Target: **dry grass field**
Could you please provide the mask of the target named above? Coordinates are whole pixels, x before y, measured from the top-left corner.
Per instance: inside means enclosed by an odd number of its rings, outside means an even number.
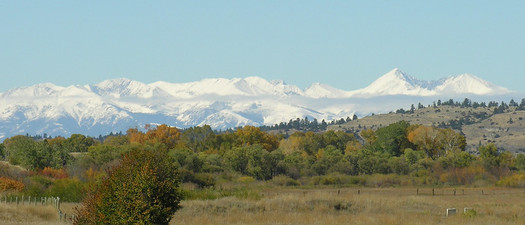
[[[2,202],[0,205],[0,224],[5,225],[62,225],[71,224],[70,222],[60,221],[59,218],[58,211],[52,206],[40,206],[16,205],[16,203],[10,203],[6,204]],[[74,214],[74,207],[78,205],[74,203],[61,203],[61,211],[69,217]]]
[[[182,209],[175,214],[171,224],[283,224],[430,224],[525,224],[525,190],[513,189],[485,189],[483,196],[480,189],[464,189],[458,189],[455,197],[452,189],[436,189],[434,197],[430,189],[419,189],[420,194],[416,196],[416,189],[395,188],[389,189],[361,189],[358,196],[358,189],[327,189],[305,190],[296,189],[288,190],[270,190],[263,192],[260,200],[243,200],[232,198],[224,198],[216,200],[200,200],[184,201]],[[445,217],[446,208],[455,208],[459,211],[455,216]],[[463,209],[467,207],[475,210],[463,215]]]
[[[271,224],[275,225],[296,224],[446,224],[488,224],[492,225],[505,224],[525,224],[525,189],[509,189],[487,188],[482,189],[458,188],[454,197],[453,188],[436,189],[433,197],[431,188],[419,189],[419,196],[414,188],[384,188],[298,189],[290,189],[270,188],[260,192],[260,198],[251,200],[228,197],[215,200],[188,200],[182,202],[183,208],[176,213],[170,224]],[[57,212],[53,207],[31,206],[20,206],[0,203],[0,224],[12,225],[19,224],[49,225],[54,224],[70,224],[58,220]],[[70,216],[77,204],[63,203],[61,209]],[[459,211],[455,216],[445,217],[446,208],[455,208]],[[465,207],[471,208],[475,211],[468,214],[462,213]]]

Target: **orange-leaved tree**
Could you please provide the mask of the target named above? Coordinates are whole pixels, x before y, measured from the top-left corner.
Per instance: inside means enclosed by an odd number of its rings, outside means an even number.
[[[75,219],[74,224],[168,224],[176,210],[180,208],[179,204],[182,198],[182,195],[179,189],[179,179],[176,168],[173,163],[169,162],[166,151],[157,149],[138,149],[131,151],[123,156],[121,163],[108,171],[108,175],[101,181],[93,186],[91,191],[84,200],[82,208],[76,210],[78,215]]]
[[[161,143],[166,145],[170,149],[175,147],[178,143],[180,139],[181,133],[176,127],[172,127],[162,124],[152,129],[150,125],[146,126],[147,131],[148,132],[144,133],[135,128],[127,130],[127,134],[129,138],[129,143],[152,144],[157,144]]]

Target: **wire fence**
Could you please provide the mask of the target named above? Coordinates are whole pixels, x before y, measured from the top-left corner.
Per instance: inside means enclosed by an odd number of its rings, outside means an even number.
[[[59,197],[45,197],[27,196],[21,195],[23,196],[14,196],[12,195],[10,196],[5,195],[0,198],[0,203],[13,205],[20,206],[53,206],[57,210],[58,216],[60,221],[64,221],[71,222],[75,219],[75,215],[69,215],[61,211],[60,206],[61,202]]]

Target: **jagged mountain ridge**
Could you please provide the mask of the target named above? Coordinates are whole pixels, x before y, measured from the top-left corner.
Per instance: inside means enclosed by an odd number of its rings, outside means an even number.
[[[471,75],[462,75],[436,81],[420,81],[395,69],[381,77],[366,88],[354,91],[345,91],[324,84],[316,83],[303,90],[294,85],[289,85],[282,81],[270,81],[257,77],[237,78],[231,79],[217,78],[185,83],[172,83],[161,81],[149,84],[123,78],[108,80],[92,85],[74,85],[67,87],[62,87],[49,83],[13,89],[0,94],[0,138],[26,133],[59,135],[66,136],[73,133],[95,135],[126,130],[131,127],[141,127],[146,124],[167,124],[180,127],[187,127],[208,124],[217,129],[223,129],[246,125],[271,125],[292,119],[305,117],[330,120],[360,115],[389,111],[415,102],[418,97],[460,94],[484,95],[507,94],[509,90],[497,86]],[[379,99],[382,104],[369,100],[370,98]]]

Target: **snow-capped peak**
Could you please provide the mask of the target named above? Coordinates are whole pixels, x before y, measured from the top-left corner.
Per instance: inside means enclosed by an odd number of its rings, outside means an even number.
[[[373,96],[396,95],[414,95],[427,96],[435,93],[426,88],[432,86],[432,84],[428,82],[421,81],[409,75],[404,73],[399,69],[395,68],[382,76],[376,80],[371,84],[365,88],[357,90],[352,92],[352,96]]]
[[[403,72],[397,68],[395,68],[382,76],[372,83],[368,87],[351,92],[351,95],[355,97],[367,97],[393,95],[424,96],[446,95],[463,94],[486,95],[498,95],[510,93],[508,89],[495,85],[470,74],[465,74],[457,76],[453,76],[435,81],[427,81],[419,80]]]
[[[2,94],[2,97],[24,97],[28,98],[35,97],[40,97],[44,96],[46,97],[55,95],[65,88],[61,87],[60,87],[51,83],[41,83],[43,84],[38,84],[33,86],[27,87],[23,87],[10,90]]]
[[[325,84],[318,83],[314,83],[304,91],[305,96],[307,96],[313,98],[342,98],[350,96],[349,92],[341,90]]]
[[[463,75],[453,76],[443,80],[441,84],[434,89],[442,94],[451,93],[455,93],[460,94],[464,93],[480,95],[499,94],[506,94],[511,92],[508,89],[495,85],[480,78],[469,74],[461,74]]]
[[[109,96],[114,98],[127,97],[131,96],[145,98],[152,97],[154,93],[154,88],[153,88],[146,84],[136,81],[125,78],[121,78],[117,79],[113,79],[104,81],[90,87],[94,92],[102,96]]]

